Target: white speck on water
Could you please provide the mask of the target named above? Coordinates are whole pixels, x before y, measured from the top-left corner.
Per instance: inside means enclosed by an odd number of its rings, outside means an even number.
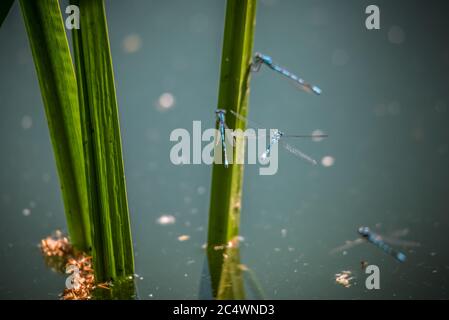
[[[343,251],[342,254],[343,255],[347,255],[347,251]]]
[[[27,217],[28,216],[30,216],[31,212],[32,211],[28,208],[24,208],[22,211],[22,214]]]
[[[334,157],[330,156],[326,156],[322,158],[321,162],[324,167],[330,167],[334,165],[335,159]]]
[[[182,242],[186,241],[190,239],[190,236],[188,235],[181,235],[178,237],[178,241]]]
[[[184,277],[188,277],[188,274],[186,273],[185,272]]]
[[[332,64],[335,66],[342,66],[348,63],[349,59],[349,56],[345,50],[341,49],[335,49],[332,55]]]
[[[431,251],[430,256],[432,256],[432,257],[437,255],[437,253],[436,252],[432,252]]]
[[[403,29],[401,27],[397,26],[393,26],[389,29],[388,34],[388,39],[390,43],[397,44],[402,44],[405,40],[405,33]]]
[[[172,215],[166,214],[162,215],[155,221],[159,224],[162,225],[167,225],[174,224],[176,222],[176,218]]]
[[[282,229],[281,231],[281,235],[284,239],[287,235],[287,229]]]
[[[144,277],[141,277],[138,279],[143,280],[144,280]]]
[[[183,198],[185,204],[190,204],[192,202],[192,198],[188,196],[185,196],[184,199]]]
[[[137,34],[130,34],[125,37],[122,44],[123,46],[124,51],[127,53],[134,53],[138,51],[141,47],[142,46],[142,42],[141,37]]]
[[[317,129],[312,132],[312,135],[316,135],[317,136],[326,134],[322,131],[323,130]],[[312,141],[317,142],[323,141],[324,137],[314,137],[313,136]]]
[[[26,115],[22,117],[21,121],[21,125],[24,130],[27,130],[31,128],[33,124],[33,121],[31,117],[27,115]]]
[[[165,92],[159,97],[157,103],[156,102],[157,107],[160,111],[164,111],[169,109],[173,107],[175,104],[175,98],[173,94],[168,92]]]
[[[282,250],[279,248],[274,248],[275,253],[276,252],[280,252]]]
[[[206,188],[202,186],[200,186],[197,188],[197,192],[200,196],[201,195],[205,194],[206,190]]]
[[[293,247],[288,247],[288,251],[291,252],[295,251],[295,248]]]
[[[148,294],[148,295],[151,299],[153,296],[153,294]]]

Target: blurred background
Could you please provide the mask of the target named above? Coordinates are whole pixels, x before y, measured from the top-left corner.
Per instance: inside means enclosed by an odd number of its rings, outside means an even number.
[[[279,148],[279,170],[275,176],[260,176],[258,165],[246,165],[241,218],[242,260],[256,275],[267,297],[273,299],[449,299],[448,204],[449,158],[449,19],[449,3],[442,1],[405,1],[259,0],[254,48],[322,89],[322,96],[310,95],[297,90],[284,79],[267,68],[252,76],[249,118],[272,128],[280,128],[287,132],[309,134],[319,129],[330,137],[321,141],[296,140],[291,143],[319,161],[320,165],[313,167]],[[192,129],[192,120],[202,120],[203,130],[215,126],[214,111],[217,101],[225,4],[222,0],[132,0],[128,1],[106,1],[110,37],[120,114],[128,195],[135,248],[138,295],[141,299],[198,299],[205,256],[202,247],[206,240],[212,167],[206,165],[173,165],[169,159],[171,130],[178,128]],[[46,267],[38,247],[39,241],[57,229],[66,230],[62,200],[38,82],[19,6],[17,1],[0,29],[0,299],[57,299],[64,287],[65,276],[53,272]],[[367,226],[381,234],[400,237],[410,246],[395,246],[407,254],[408,261],[402,265],[371,244],[365,243],[343,250],[332,250],[358,238],[358,226]],[[380,290],[367,290],[361,260],[380,267]],[[372,3],[380,7],[380,30],[367,30],[365,8]],[[335,274],[344,270],[352,271],[351,287],[345,288],[335,282]]]

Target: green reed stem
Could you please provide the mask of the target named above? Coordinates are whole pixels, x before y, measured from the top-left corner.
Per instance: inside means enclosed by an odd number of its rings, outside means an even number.
[[[248,111],[249,79],[253,45],[257,0],[228,0],[226,10],[219,91],[218,108],[228,111],[233,110],[245,117]],[[226,169],[222,164],[213,164],[208,234],[208,254],[209,268],[211,275],[212,286],[214,297],[219,291],[220,280],[222,276],[223,262],[223,250],[215,250],[214,247],[224,245],[237,236],[239,232],[241,200],[243,177],[243,164],[232,164]],[[245,123],[227,112],[227,123],[230,128],[245,130]],[[244,146],[238,144],[235,149],[233,159],[244,150]]]
[[[20,0],[20,3],[39,82],[48,124],[61,187],[70,239],[74,247],[87,253],[91,251],[91,233],[88,207],[84,165],[84,158],[78,101],[77,84],[58,0]]]
[[[70,2],[80,8],[81,15],[80,30],[73,29],[73,43],[80,102],[87,180],[94,246],[93,259],[96,276],[99,281],[120,278],[134,274],[134,259],[123,161],[118,108],[116,97],[115,87],[104,0],[74,0]]]

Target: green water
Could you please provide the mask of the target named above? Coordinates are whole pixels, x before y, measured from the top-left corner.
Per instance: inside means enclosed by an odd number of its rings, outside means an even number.
[[[318,160],[330,155],[335,161],[332,166],[312,166],[279,149],[279,171],[273,176],[260,176],[258,166],[246,165],[242,207],[241,260],[254,272],[268,299],[334,298],[341,299],[449,298],[448,208],[449,154],[449,77],[448,4],[441,1],[375,1],[381,11],[381,30],[369,31],[365,28],[365,9],[370,1],[294,0],[259,0],[255,48],[322,88],[323,94],[319,97],[298,91],[281,77],[264,68],[252,78],[249,117],[260,123],[295,133],[310,133],[318,128],[330,136],[322,142],[292,141],[294,145]],[[205,257],[201,247],[206,239],[211,169],[208,165],[175,166],[169,161],[170,132],[177,127],[192,130],[192,120],[202,120],[203,129],[214,126],[214,113],[217,97],[225,2],[217,0],[142,1],[106,1],[121,120],[125,166],[135,248],[138,296],[142,299],[198,299]],[[54,161],[36,75],[19,7],[16,2],[0,30],[0,211],[0,298],[56,299],[64,287],[65,276],[53,272],[45,266],[37,245],[41,239],[57,228],[65,229],[65,221]],[[405,229],[403,240],[418,242],[420,247],[398,247],[407,254],[408,262],[401,264],[367,242],[341,253],[329,254],[332,249],[358,237],[357,228],[363,224],[384,235]],[[380,290],[367,290],[364,285],[366,276],[360,267],[361,260],[380,267]],[[335,283],[334,274],[350,269],[355,277],[352,287],[345,288]],[[163,93],[170,93],[175,99],[173,107],[162,110],[156,104]],[[172,215],[177,219],[173,225],[160,225],[156,221],[163,214]],[[180,235],[191,236],[187,241],[178,241]]]

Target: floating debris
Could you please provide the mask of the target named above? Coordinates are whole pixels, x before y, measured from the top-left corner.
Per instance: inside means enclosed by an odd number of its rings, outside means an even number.
[[[91,257],[83,256],[78,259],[70,258],[67,264],[66,269],[66,273],[73,274],[66,279],[66,287],[64,290],[62,297],[63,300],[86,300],[91,299],[91,293],[94,287],[94,278],[93,271],[91,267]]]
[[[324,167],[330,167],[334,165],[335,159],[334,157],[330,156],[326,156],[322,158],[321,162]]]
[[[31,210],[29,208],[25,208],[22,210],[22,214],[27,217],[28,216],[32,215],[31,214]]]
[[[75,258],[69,258],[66,269],[66,273],[73,273],[66,281],[66,287],[62,295],[62,300],[90,300],[92,297],[92,292],[96,287],[109,290],[113,283],[109,282],[95,284],[94,270],[92,268],[91,263],[92,257],[83,254]]]
[[[188,235],[181,235],[178,237],[178,241],[182,242],[186,241],[190,239],[190,236]]]
[[[131,34],[129,35],[128,35],[124,38],[122,43],[123,49],[126,53],[134,53],[138,51],[141,47],[142,45],[142,41],[141,37],[137,34]]]
[[[63,236],[62,232],[57,229],[53,235],[41,240],[40,248],[44,255],[49,257],[52,256],[56,256],[61,257],[73,254],[72,253],[72,247],[67,237]]]
[[[352,272],[350,271],[343,271],[340,273],[335,274],[335,279],[336,283],[341,285],[345,287],[345,288],[349,288],[351,285],[350,281],[354,279],[355,278],[351,276]]]
[[[66,281],[66,287],[61,295],[61,299],[66,300],[88,300],[92,298],[92,291],[96,288],[109,289],[113,284],[109,282],[96,284],[92,267],[91,262],[92,257],[88,256],[83,253],[79,253],[75,254],[73,248],[68,239],[60,230],[56,230],[52,235],[42,239],[39,246],[44,256],[46,263],[56,272],[64,272],[70,274]]]
[[[236,236],[232,238],[228,243],[226,247],[229,248],[238,248],[242,237],[238,236]]]
[[[113,285],[112,284],[111,282],[106,282],[108,283],[101,283],[96,285],[96,287],[109,290],[112,288],[109,288]]]
[[[163,111],[167,110],[171,108],[175,105],[175,98],[173,94],[168,92],[165,92],[159,97],[157,103],[156,101],[156,106],[158,110]]]
[[[172,215],[166,214],[162,215],[155,221],[159,224],[162,225],[170,225],[175,223],[176,222],[176,218]]]

